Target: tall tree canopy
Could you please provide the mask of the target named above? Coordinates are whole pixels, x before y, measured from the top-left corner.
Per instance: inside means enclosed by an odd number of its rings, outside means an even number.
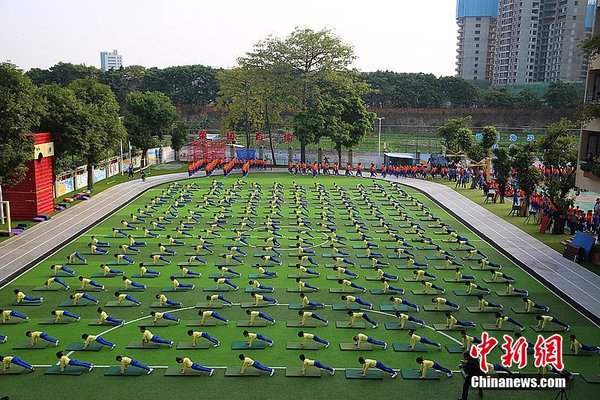
[[[92,121],[87,107],[78,99],[73,90],[67,87],[63,87],[55,84],[41,86],[40,93],[46,104],[46,111],[41,120],[40,129],[51,133],[55,148],[54,163],[54,173],[72,169],[83,163],[87,163],[87,136],[92,125]]]
[[[69,86],[82,106],[85,117],[81,121],[81,134],[84,138],[82,147],[80,151],[86,161],[88,174],[88,187],[93,189],[93,167],[116,153],[120,140],[125,139],[126,133],[118,113],[119,107],[114,95],[109,86],[101,84],[93,78],[75,79]]]
[[[451,151],[468,151],[472,144],[473,138],[473,134],[470,126],[472,122],[472,116],[466,116],[468,117],[451,119],[447,120],[446,123],[438,128],[438,135],[445,140],[446,147]]]
[[[558,82],[552,82],[549,86],[548,90],[543,98],[551,108],[572,108],[577,106],[583,99],[573,84],[560,81]]]
[[[44,108],[36,88],[28,77],[10,63],[0,63],[0,185],[12,185],[21,181],[25,176],[27,169],[25,163],[33,157],[33,142],[26,134],[39,124]]]
[[[124,110],[124,124],[127,129],[131,143],[136,147],[143,151],[143,159],[145,159],[148,149],[155,147],[160,146],[165,135],[170,135],[173,130],[178,119],[178,115],[176,109],[171,101],[167,96],[160,92],[133,92],[127,95]]]
[[[178,105],[203,105],[215,102],[217,96],[218,88],[216,75],[217,70],[207,66],[201,65],[187,65],[185,66],[178,66],[161,69],[155,68],[149,68],[146,72],[141,90],[161,92],[170,98],[173,104]]]
[[[538,140],[538,155],[541,162],[548,168],[557,168],[564,173],[555,175],[545,176],[542,187],[550,202],[559,210],[564,210],[573,204],[572,191],[575,187],[575,170],[577,165],[578,147],[578,138],[573,135],[573,130],[577,127],[572,123],[564,118],[559,121],[548,126]]]
[[[69,63],[60,62],[46,70],[37,68],[33,68],[25,74],[37,85],[46,85],[55,83],[61,86],[66,86],[77,79],[90,78],[94,78],[98,79],[104,72],[96,67],[79,64],[80,65]]]

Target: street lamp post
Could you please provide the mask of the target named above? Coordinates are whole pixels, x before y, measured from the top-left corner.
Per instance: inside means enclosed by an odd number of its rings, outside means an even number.
[[[378,121],[378,156],[382,155],[381,154],[381,132],[382,120],[386,119],[384,118],[386,117],[376,117],[376,118]]]

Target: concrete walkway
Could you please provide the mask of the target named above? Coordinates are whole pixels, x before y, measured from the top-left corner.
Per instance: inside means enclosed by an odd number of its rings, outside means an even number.
[[[69,242],[71,238],[78,235],[104,219],[112,213],[154,186],[173,181],[188,178],[188,173],[177,173],[148,177],[145,183],[138,179],[111,187],[96,195],[92,196],[90,200],[82,202],[55,215],[49,221],[37,224],[18,235],[0,243],[0,285],[4,285],[21,273]]]
[[[412,187],[421,191],[443,208],[481,236],[487,238],[495,248],[520,266],[551,289],[560,297],[600,326],[600,277],[574,262],[562,257],[562,255],[533,237],[447,186],[429,181],[414,179],[398,179],[389,177],[384,180],[396,182]]]
[[[387,178],[386,180],[401,183],[420,190],[478,234],[486,238],[501,252],[534,276],[555,292],[559,296],[596,323],[600,325],[600,277],[577,264],[564,258],[560,254],[536,239],[450,188],[434,182],[412,179],[403,179]],[[112,213],[156,185],[187,178],[187,172],[149,177],[145,183],[139,179],[114,186],[92,197],[89,201],[83,202],[56,215],[49,221],[37,225],[27,230],[22,234],[0,243],[0,286],[5,284],[61,247],[66,245],[70,240],[106,218]]]

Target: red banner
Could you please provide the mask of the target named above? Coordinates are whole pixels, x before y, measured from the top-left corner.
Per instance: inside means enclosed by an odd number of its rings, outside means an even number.
[[[260,141],[264,140],[264,136],[262,132],[256,132],[255,136],[255,140]]]
[[[199,139],[206,140],[207,136],[207,131],[205,130],[198,130],[198,137]]]
[[[283,137],[283,138],[286,143],[290,143],[293,142],[293,134],[289,133],[285,133]]]
[[[235,133],[233,132],[226,132],[226,140],[229,141],[235,141]]]

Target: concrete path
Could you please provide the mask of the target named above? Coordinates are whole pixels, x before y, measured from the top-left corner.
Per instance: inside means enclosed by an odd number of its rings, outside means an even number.
[[[49,221],[37,224],[22,233],[0,243],[0,285],[4,285],[21,273],[69,242],[72,237],[78,235],[104,219],[112,213],[154,186],[164,183],[187,178],[188,173],[178,173],[148,177],[145,183],[138,179],[113,186],[96,195],[92,196],[90,200],[82,202],[55,215]]]
[[[494,247],[542,282],[559,296],[600,326],[600,276],[591,272],[578,264],[565,258],[559,253],[533,237],[447,186],[434,182],[416,179],[398,179],[389,177],[384,180],[396,182],[415,188],[423,192],[430,198],[460,220],[479,235],[488,239]]]
[[[564,258],[560,254],[536,239],[450,188],[440,184],[423,180],[386,178],[420,190],[478,234],[486,238],[500,251],[546,285],[562,298],[597,324],[600,324],[600,277],[577,264]],[[144,184],[140,179],[114,186],[92,197],[89,201],[83,202],[56,215],[49,221],[38,224],[19,235],[0,243],[0,286],[5,284],[70,241],[73,237],[82,233],[154,186],[188,177],[187,172],[149,177]]]

